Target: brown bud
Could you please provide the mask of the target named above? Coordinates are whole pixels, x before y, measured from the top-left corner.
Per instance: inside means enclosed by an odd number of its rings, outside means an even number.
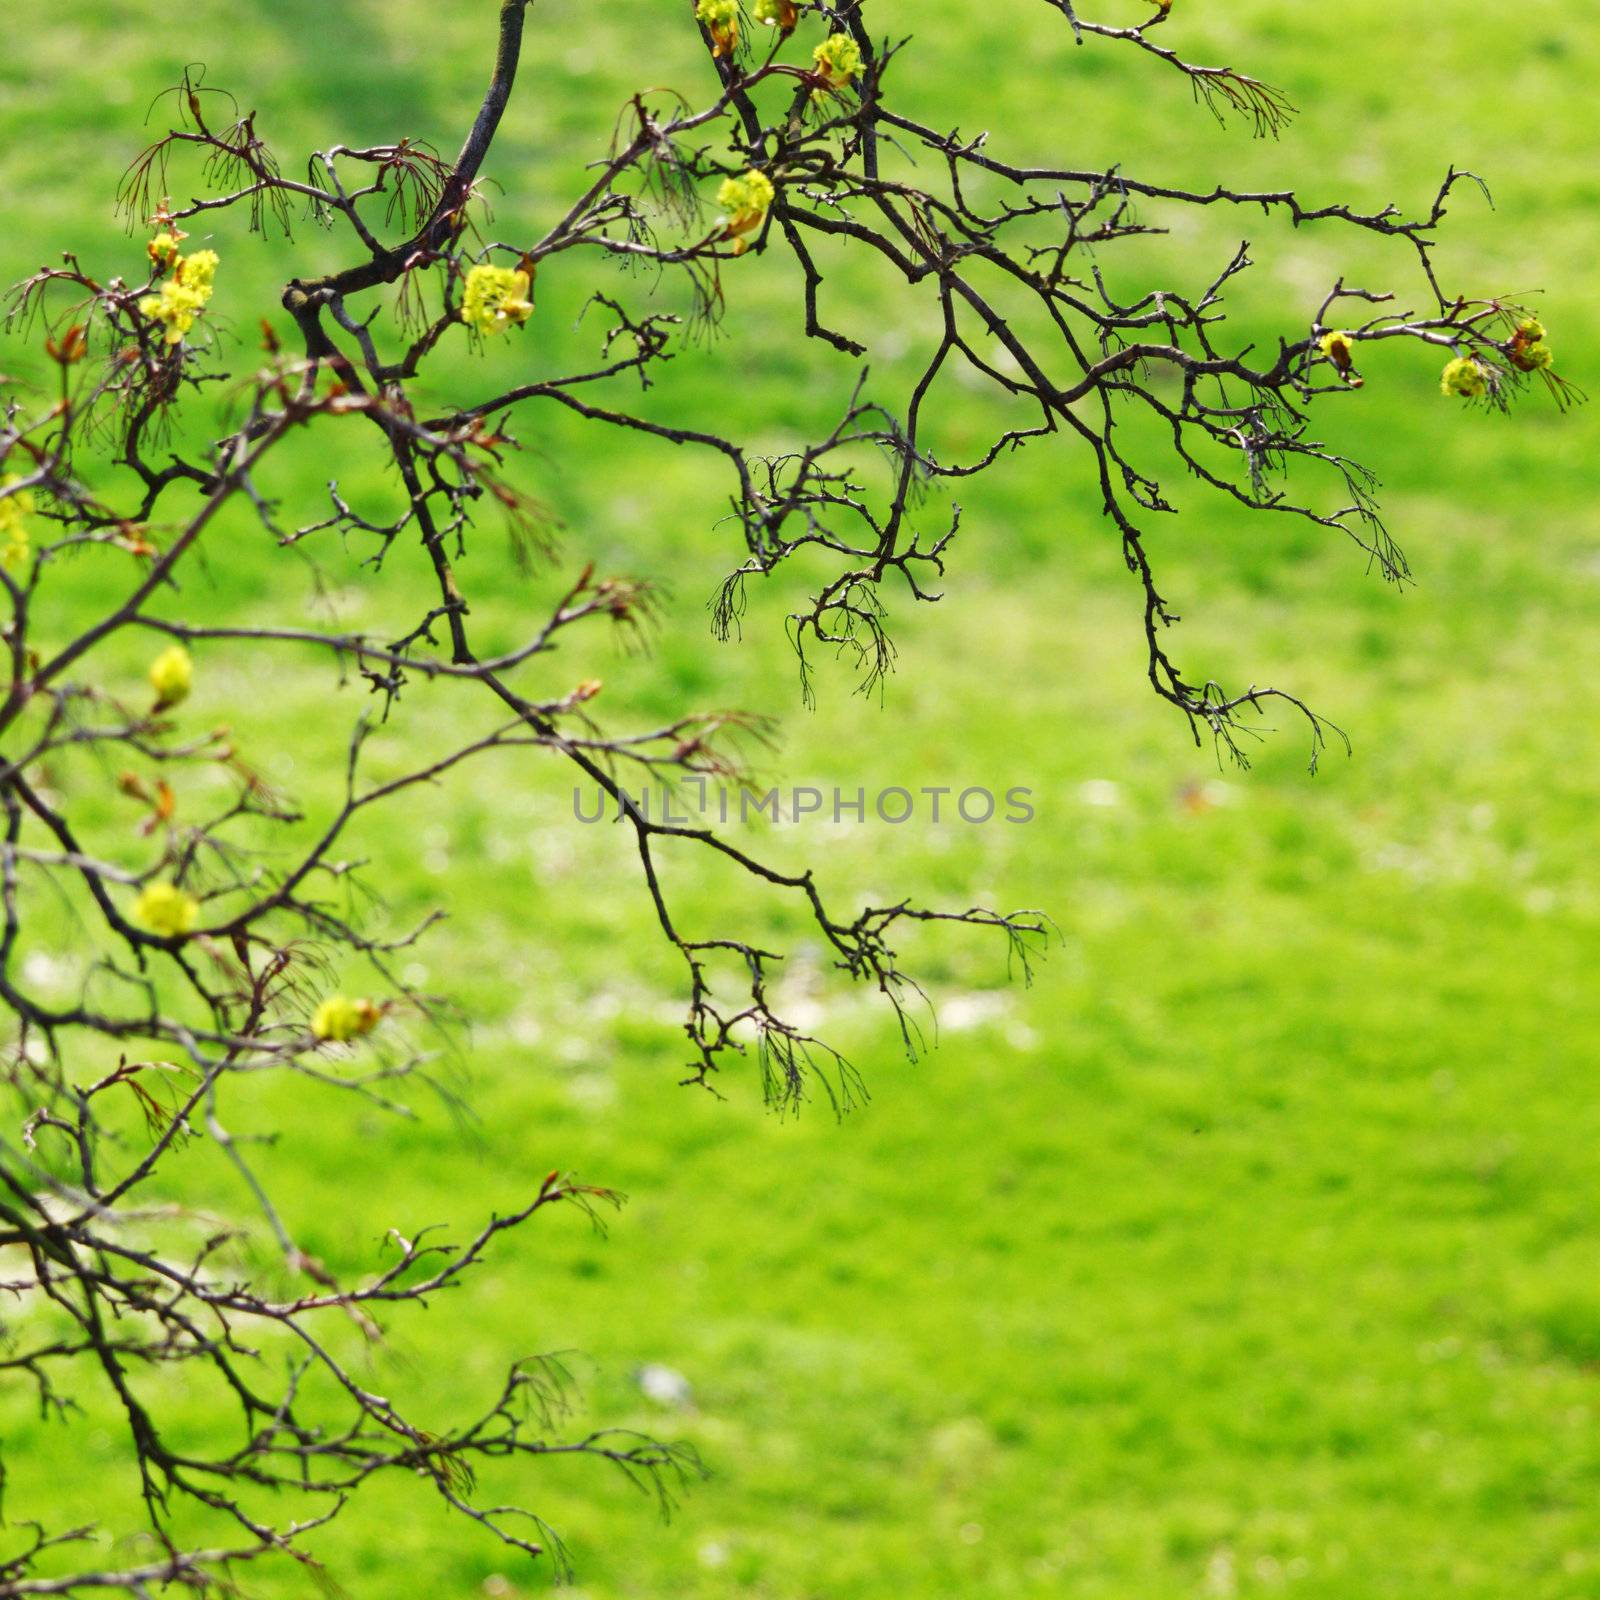
[[[51,337],[46,340],[46,352],[63,367],[82,360],[87,353],[87,334],[84,325],[74,324],[58,339]]]

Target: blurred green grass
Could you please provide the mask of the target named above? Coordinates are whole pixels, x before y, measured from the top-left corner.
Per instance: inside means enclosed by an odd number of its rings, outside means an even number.
[[[886,1018],[833,984],[804,949],[787,984],[864,1068],[874,1100],[844,1122],[763,1114],[753,1081],[728,1081],[726,1104],[675,1087],[677,974],[612,831],[576,827],[561,776],[501,760],[361,838],[398,921],[446,898],[456,915],[417,956],[429,985],[460,996],[472,1027],[442,1067],[480,1114],[466,1127],[424,1097],[404,1123],[295,1087],[261,1087],[242,1120],[297,1133],[262,1156],[307,1247],[349,1272],[371,1265],[387,1226],[465,1225],[563,1165],[634,1197],[607,1239],[547,1224],[370,1359],[373,1376],[441,1425],[475,1409],[508,1361],[536,1349],[582,1350],[589,1414],[693,1438],[715,1473],[671,1524],[596,1470],[555,1464],[482,1489],[528,1499],[570,1539],[586,1596],[859,1600],[890,1595],[1600,1597],[1600,1254],[1591,1215],[1600,1162],[1593,710],[1600,600],[1594,413],[1464,416],[1439,401],[1433,368],[1396,355],[1319,420],[1329,441],[1376,466],[1418,586],[1387,590],[1347,544],[1196,501],[1152,542],[1184,621],[1178,659],[1224,679],[1286,682],[1351,730],[1357,751],[1308,779],[1296,730],[1269,739],[1250,774],[1217,771],[1143,685],[1135,597],[1069,449],[1030,453],[968,496],[946,600],[894,618],[902,665],[881,711],[826,672],[819,711],[802,714],[780,623],[794,591],[757,593],[741,643],[712,646],[702,606],[731,560],[718,478],[703,462],[539,414],[523,421],[525,481],[563,518],[568,558],[671,581],[667,624],[648,658],[594,649],[558,660],[551,686],[599,671],[614,716],[726,704],[784,713],[784,781],[1031,786],[1040,814],[1032,826],[791,829],[763,840],[783,860],[817,860],[833,892],[1046,906],[1065,934],[1031,991],[1007,986],[1001,952],[972,939],[923,940],[913,964],[945,1010],[942,1048],[908,1067]],[[1440,256],[1446,281],[1471,293],[1541,288],[1562,368],[1594,389],[1600,354],[1592,308],[1600,24],[1583,8],[1530,0],[1515,19],[1407,0],[1178,6],[1172,32],[1288,88],[1303,113],[1277,144],[1215,129],[1176,76],[1104,44],[1075,49],[1048,7],[883,6],[883,29],[914,35],[899,82],[918,110],[1018,152],[1201,182],[1219,175],[1420,207],[1451,160],[1488,179],[1498,208],[1458,203]],[[309,146],[419,132],[453,146],[481,84],[489,4],[193,5],[62,0],[0,58],[0,279],[13,280],[69,244],[105,272],[135,253],[109,209],[150,97],[194,59],[251,107],[288,166]],[[535,9],[528,66],[494,161],[499,237],[533,225],[591,153],[635,83],[705,81],[682,19],[662,8],[551,1]],[[723,341],[680,358],[651,404],[720,414],[775,444],[838,409],[851,373],[794,337],[795,283],[775,261],[740,262]],[[1377,287],[1405,271],[1398,256],[1233,214],[1103,260],[1115,287],[1206,281],[1247,229],[1260,265],[1232,313],[1254,335],[1303,324],[1337,270]],[[387,1484],[320,1545],[352,1593],[513,1594],[542,1581],[433,1511],[423,1485]],[[359,693],[309,657],[261,687],[246,657],[205,651],[193,722],[228,721],[280,782],[317,804]],[[319,582],[238,521],[214,545],[202,604],[233,615],[312,608],[377,628],[414,610],[421,577],[324,550]],[[134,1486],[108,1410],[44,1427],[18,1396],[3,1410],[8,1514],[117,1518]],[[311,229],[262,244],[218,227],[228,309],[244,342],[284,278],[341,256]],[[834,320],[872,332],[885,385],[912,363],[926,323],[854,260],[840,265]],[[490,538],[465,564],[489,635],[509,639],[559,576],[522,577]],[[669,868],[688,923],[741,918],[803,936],[785,912],[689,861]],[[492,356],[497,371],[548,358],[593,284],[552,272],[529,340]],[[380,762],[452,733],[464,709],[415,697],[375,748]],[[122,569],[82,562],[58,626],[120,590]],[[237,1219],[243,1201],[197,1148],[189,1197]],[[294,509],[315,500],[329,465],[304,453],[273,484]],[[688,1377],[691,1406],[656,1406],[633,1375],[654,1360]],[[146,646],[130,639],[96,657],[108,683],[134,680]],[[976,401],[949,402],[952,446],[982,430]],[[190,1428],[216,1427],[173,1383],[163,1395]],[[376,494],[382,481],[357,458],[338,475]],[[137,860],[130,819],[107,802],[105,819]],[[464,360],[441,384],[486,383]],[[304,1592],[284,1573],[254,1592]]]

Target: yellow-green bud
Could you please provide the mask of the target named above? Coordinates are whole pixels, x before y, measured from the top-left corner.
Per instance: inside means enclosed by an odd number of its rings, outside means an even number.
[[[849,85],[860,70],[861,55],[859,46],[849,34],[839,32],[832,35],[814,50],[813,59],[816,71],[828,88],[840,89]]]
[[[1354,337],[1349,331],[1328,331],[1318,340],[1318,348],[1333,364],[1341,374],[1348,373],[1353,363]]]
[[[738,44],[740,16],[738,0],[697,0],[695,16],[711,36],[713,57],[730,56]]]
[[[191,656],[182,645],[174,644],[155,657],[148,670],[148,678],[157,695],[156,710],[163,710],[174,706],[186,699],[191,691],[193,678],[193,664]]]
[[[743,176],[726,178],[718,190],[717,203],[725,213],[723,232],[734,240],[733,252],[741,255],[747,246],[742,235],[759,230],[765,220],[776,190],[769,177],[759,169],[751,168]]]
[[[535,309],[530,296],[531,278],[529,272],[517,268],[481,264],[471,267],[467,277],[460,319],[481,334],[494,334],[514,324],[525,324]]]
[[[1482,365],[1473,357],[1458,357],[1446,364],[1441,377],[1441,392],[1444,396],[1471,399],[1483,396],[1488,391],[1488,376]]]
[[[351,999],[342,995],[333,995],[323,1000],[316,1009],[311,1020],[311,1032],[321,1041],[346,1042],[371,1031],[381,1019],[381,1011],[372,1001],[365,999]]]
[[[154,882],[145,886],[136,900],[133,909],[134,920],[151,932],[166,937],[180,937],[192,932],[200,919],[200,903],[194,895],[172,883]]]

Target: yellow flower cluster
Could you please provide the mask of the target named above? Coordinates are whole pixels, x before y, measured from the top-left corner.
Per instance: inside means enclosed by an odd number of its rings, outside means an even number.
[[[468,271],[461,315],[462,321],[481,334],[487,335],[499,332],[511,325],[526,323],[535,308],[530,298],[531,276],[524,270],[491,265],[475,265]]]
[[[725,57],[731,55],[739,40],[740,14],[738,0],[697,0],[695,16],[711,36],[713,57]]]
[[[166,937],[179,937],[189,934],[199,922],[200,904],[194,895],[171,883],[153,881],[142,890],[133,907],[133,918],[150,932]]]
[[[1520,324],[1513,335],[1509,348],[1509,359],[1522,372],[1532,372],[1550,369],[1553,361],[1553,351],[1546,339],[1544,326],[1534,318]]]
[[[798,21],[798,8],[793,0],[756,0],[753,15],[756,21],[764,25],[777,27],[785,38],[794,31]]]
[[[152,260],[159,266],[169,260],[173,267],[172,275],[162,286],[159,294],[146,296],[139,304],[142,315],[166,325],[164,343],[177,345],[193,327],[196,317],[212,297],[215,273],[219,260],[216,252],[208,249],[197,251],[186,257],[177,254],[177,237],[166,232],[156,237],[149,247]]]
[[[1441,393],[1446,396],[1468,399],[1478,398],[1486,394],[1488,387],[1488,376],[1481,364],[1472,357],[1458,357],[1449,362],[1444,369],[1441,378]]]
[[[174,644],[155,657],[148,670],[149,680],[157,695],[156,710],[165,710],[182,702],[191,692],[193,673],[193,662],[188,652],[182,645]]]
[[[32,490],[13,490],[0,501],[0,562],[8,571],[15,570],[28,560],[30,553],[28,518],[33,512],[35,503]],[[0,489],[10,488],[21,481],[21,474],[11,473],[0,479]]]
[[[1344,330],[1332,330],[1323,334],[1317,341],[1317,348],[1333,365],[1348,389],[1359,389],[1364,387],[1364,380],[1354,369],[1355,334]]]
[[[381,1019],[380,1008],[368,999],[353,1000],[342,995],[333,995],[323,1000],[316,1009],[311,1020],[311,1031],[316,1039],[342,1043],[370,1032]]]
[[[1324,356],[1328,357],[1341,373],[1349,371],[1353,361],[1354,339],[1348,331],[1329,331],[1322,336],[1318,343],[1319,348]]]
[[[842,32],[833,34],[813,51],[814,69],[827,88],[837,91],[847,87],[859,72],[861,65],[860,48],[851,36]]]
[[[724,212],[723,233],[733,240],[732,254],[742,254],[748,247],[748,241],[742,236],[759,230],[764,222],[775,193],[770,177],[758,169],[750,168],[743,176],[725,179],[717,192],[717,203]]]
[[[214,284],[215,272],[219,262],[218,253],[209,249],[203,249],[178,259],[175,277],[185,286],[209,299]]]
[[[152,263],[158,272],[164,273],[172,267],[179,257],[181,239],[188,236],[176,230],[162,230],[147,245],[147,252]]]

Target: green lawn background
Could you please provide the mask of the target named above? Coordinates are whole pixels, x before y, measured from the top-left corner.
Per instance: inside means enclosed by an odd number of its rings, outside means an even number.
[[[633,1197],[603,1242],[568,1217],[544,1222],[426,1316],[401,1319],[369,1371],[441,1428],[484,1400],[507,1361],[539,1349],[578,1350],[587,1415],[693,1439],[713,1471],[670,1524],[597,1467],[552,1464],[483,1484],[530,1501],[569,1539],[584,1596],[847,1600],[898,1595],[1600,1597],[1600,1250],[1597,1245],[1595,738],[1600,570],[1593,416],[1531,403],[1507,421],[1446,406],[1429,359],[1385,350],[1360,393],[1318,417],[1326,438],[1374,465],[1419,584],[1397,594],[1334,536],[1198,501],[1153,535],[1193,672],[1291,685],[1350,730],[1356,751],[1307,777],[1303,737],[1286,725],[1247,773],[1219,769],[1143,683],[1136,596],[1069,447],[1030,452],[968,495],[945,601],[893,616],[902,662],[881,709],[826,669],[818,711],[802,712],[781,624],[794,584],[755,594],[741,643],[712,645],[703,604],[734,557],[715,468],[679,453],[530,414],[520,475],[563,519],[565,558],[671,582],[665,627],[649,656],[589,642],[532,679],[556,688],[598,672],[610,715],[637,721],[693,705],[742,705],[784,717],[773,781],[1031,786],[1040,812],[1032,826],[789,829],[761,842],[783,861],[819,861],[832,893],[1047,907],[1064,932],[1031,990],[1009,985],[999,948],[948,934],[918,942],[916,965],[944,1013],[941,1049],[908,1067],[887,1018],[830,979],[793,916],[689,860],[668,868],[687,921],[802,941],[787,989],[863,1067],[873,1101],[846,1120],[764,1113],[752,1072],[725,1080],[726,1102],[676,1087],[678,983],[617,832],[573,824],[565,779],[523,760],[490,763],[360,840],[398,920],[445,900],[455,913],[417,963],[472,1019],[443,1068],[480,1114],[468,1127],[423,1095],[406,1123],[292,1085],[239,1100],[241,1128],[295,1127],[264,1159],[305,1245],[346,1273],[372,1265],[387,1226],[467,1225],[563,1166]],[[1514,17],[1414,0],[1177,5],[1169,36],[1286,86],[1303,113],[1277,144],[1214,128],[1177,76],[1103,42],[1078,48],[1047,6],[886,5],[876,27],[915,38],[896,71],[911,105],[1013,152],[1203,183],[1217,176],[1421,208],[1451,159],[1490,181],[1496,211],[1461,191],[1440,256],[1445,282],[1471,293],[1540,288],[1562,370],[1595,388],[1596,20],[1584,7],[1531,0]],[[238,93],[292,170],[306,147],[421,132],[453,147],[482,85],[492,5],[281,3],[268,8],[65,1],[11,34],[0,68],[0,279],[13,280],[70,244],[97,271],[137,270],[108,202],[153,94],[191,60]],[[707,73],[677,7],[548,0],[534,9],[527,66],[492,164],[500,238],[538,226],[640,82],[703,87]],[[722,340],[682,359],[651,404],[716,417],[775,448],[832,412],[849,388],[844,364],[796,339],[796,280],[775,260],[737,263]],[[1117,287],[1204,283],[1247,232],[1260,265],[1234,313],[1258,337],[1303,327],[1332,275],[1415,286],[1400,254],[1215,212],[1101,259]],[[381,1487],[317,1546],[351,1595],[525,1593],[544,1583],[405,1481]],[[360,692],[310,655],[261,688],[246,656],[202,651],[193,725],[227,720],[281,782],[317,805]],[[332,546],[313,575],[239,521],[218,532],[202,604],[220,614],[328,613],[381,629],[425,592],[400,566],[376,583]],[[8,1514],[121,1518],[133,1483],[108,1409],[45,1427],[18,1394],[3,1409]],[[247,344],[284,278],[344,258],[337,240],[248,240],[222,222],[217,307]],[[459,348],[438,383],[463,394],[585,343],[565,330],[595,282],[574,258],[543,279],[537,323],[475,370]],[[840,265],[833,320],[871,335],[884,384],[913,367],[927,315],[851,258]],[[510,639],[563,574],[520,575],[492,533],[463,567],[486,637]],[[450,733],[471,708],[416,695],[375,746],[380,765]],[[126,583],[126,567],[89,564],[54,600],[62,629]],[[272,485],[304,521],[331,468],[302,451]],[[189,1197],[240,1220],[244,1201],[198,1149]],[[952,389],[943,435],[954,451],[980,437],[989,415]],[[149,644],[128,639],[95,656],[107,685],[135,683]],[[684,1374],[692,1403],[662,1407],[635,1380],[649,1361]],[[157,1391],[189,1428],[223,1427],[175,1382]],[[105,800],[105,827],[134,862],[133,817]],[[307,1579],[279,1571],[246,1592],[303,1594]],[[354,459],[341,479],[380,492],[372,464]],[[33,970],[75,959],[68,932]]]

